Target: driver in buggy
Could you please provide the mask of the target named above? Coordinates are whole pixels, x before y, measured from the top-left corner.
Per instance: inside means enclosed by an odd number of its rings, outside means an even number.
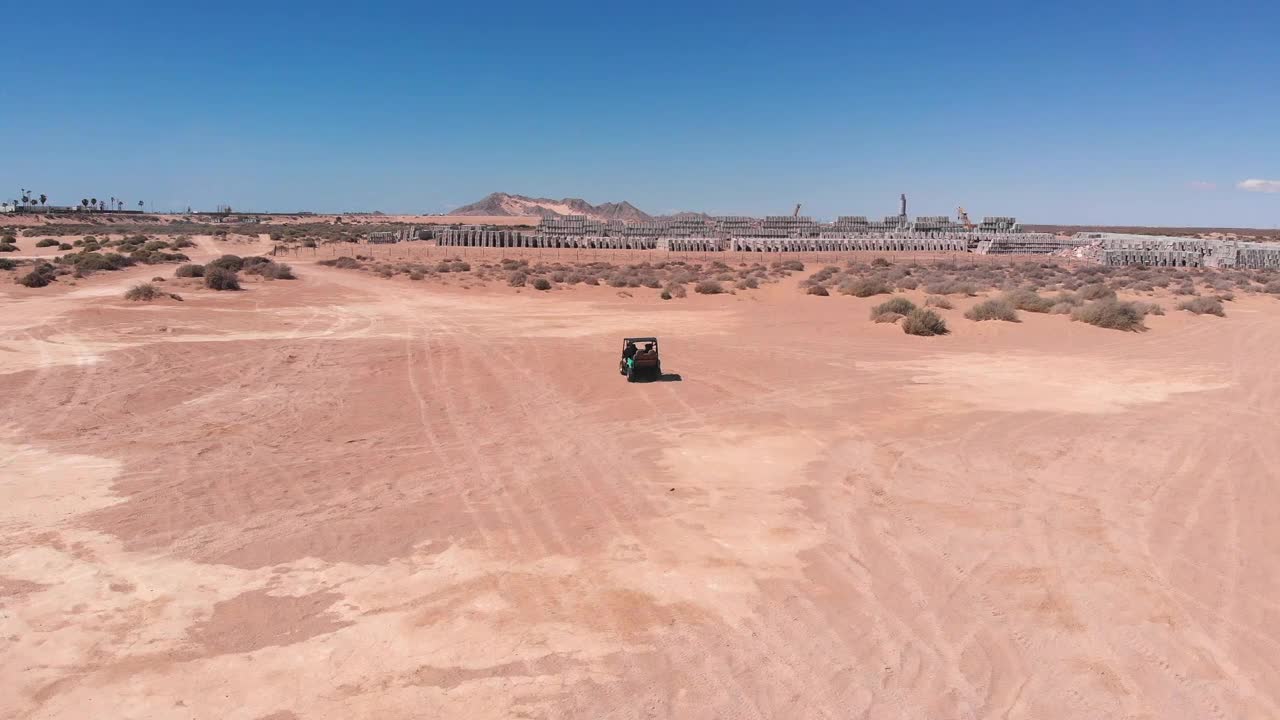
[[[634,342],[628,342],[625,347],[622,356],[623,360],[630,366],[635,355],[637,354],[638,350]]]

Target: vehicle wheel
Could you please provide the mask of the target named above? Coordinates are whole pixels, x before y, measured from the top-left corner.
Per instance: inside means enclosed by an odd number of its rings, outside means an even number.
[[[662,378],[662,372],[660,363],[654,366],[653,373],[655,378]]]
[[[626,372],[627,382],[635,382],[636,380],[634,370],[633,368],[629,368]]]

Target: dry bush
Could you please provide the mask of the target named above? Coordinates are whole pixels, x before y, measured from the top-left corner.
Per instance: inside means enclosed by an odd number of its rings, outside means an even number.
[[[11,243],[0,243],[0,252],[15,252],[19,250],[18,245]]]
[[[1144,308],[1137,303],[1120,301],[1113,299],[1103,299],[1075,308],[1071,314],[1073,320],[1103,328],[1127,331],[1141,331],[1146,329],[1143,320],[1145,315]]]
[[[240,290],[239,278],[236,272],[226,268],[206,266],[204,276],[204,283],[206,287],[218,291],[233,291]]]
[[[199,277],[203,277],[205,269],[204,266],[196,264],[185,264],[179,266],[175,271],[175,277],[184,278]]]
[[[736,288],[741,290],[758,288],[758,280],[754,277],[749,276],[738,281],[735,286]]]
[[[151,283],[138,283],[125,292],[124,299],[132,301],[151,301],[166,295],[157,286]]]
[[[664,299],[677,298],[683,298],[687,296],[687,291],[684,285],[673,283],[667,285],[663,293]]]
[[[1274,280],[1265,283],[1263,287],[1263,292],[1280,295],[1280,280]]]
[[[926,293],[934,295],[957,295],[972,296],[976,295],[978,288],[973,282],[964,282],[953,280],[948,280],[939,282],[927,283],[924,288]]]
[[[720,282],[712,280],[704,280],[695,285],[695,292],[701,294],[718,294],[726,292]]]
[[[1068,315],[1072,313],[1078,305],[1067,302],[1056,302],[1051,307],[1049,311],[1050,314],[1059,314]]]
[[[317,264],[325,266],[335,267],[341,269],[360,269],[363,265],[354,258],[346,256],[320,261]]]
[[[1226,302],[1230,302],[1235,300],[1235,293],[1228,291],[1221,292],[1215,293],[1214,297],[1220,301]]]
[[[869,297],[880,294],[889,294],[893,291],[882,279],[874,277],[866,277],[852,280],[839,286],[839,291],[843,294],[859,297]]]
[[[420,281],[424,279],[424,273],[416,269],[409,272],[409,279],[415,281]]]
[[[777,270],[791,272],[802,272],[805,268],[803,262],[796,260],[789,260],[785,261],[779,261],[772,264],[772,269]]]
[[[918,288],[920,283],[915,277],[909,276],[904,276],[897,280],[896,285],[897,289],[910,290],[914,290]]]
[[[1209,314],[1221,317],[1225,317],[1225,311],[1221,301],[1215,298],[1203,297],[1199,297],[1193,299],[1181,302],[1177,305],[1177,309],[1191,312],[1196,315]]]
[[[550,290],[552,286],[551,282],[546,278],[539,277],[534,280],[532,285],[534,289],[542,291]]]
[[[1181,296],[1189,296],[1198,294],[1194,285],[1188,281],[1177,286],[1172,289],[1173,294]]]
[[[881,257],[877,257],[872,260],[870,264],[873,267],[889,267],[892,263],[888,259]]]
[[[516,287],[522,287],[526,284],[528,277],[524,271],[517,270],[509,274],[507,280],[509,286]]]
[[[1017,312],[1013,304],[1003,299],[990,299],[977,303],[964,313],[965,318],[976,321],[984,321],[995,320],[1011,322],[1019,322]]]
[[[1090,301],[1107,299],[1112,300],[1116,299],[1116,295],[1115,291],[1105,285],[1096,283],[1082,286],[1078,292],[1078,296],[1083,300]]]
[[[47,238],[39,241],[35,243],[35,247],[39,248],[48,247],[52,247],[57,246],[60,244],[58,240],[51,238]]]
[[[944,319],[935,312],[929,309],[917,308],[907,314],[901,325],[904,333],[912,335],[925,336],[945,335],[949,332]]]
[[[1155,303],[1150,303],[1136,302],[1135,304],[1140,308],[1145,315],[1154,315],[1161,316],[1166,315],[1162,305]]]
[[[926,297],[925,304],[926,307],[936,307],[942,309],[953,309],[954,306],[946,297],[937,295],[931,295]]]
[[[878,316],[884,314],[896,314],[903,317],[916,308],[915,304],[906,298],[900,297],[895,297],[880,304],[873,307],[870,312],[870,316],[874,319]]]
[[[881,313],[873,313],[871,316],[871,320],[875,323],[895,323],[900,319],[904,317],[902,314],[893,312],[885,312]]]
[[[1030,289],[1020,289],[1005,293],[1002,298],[1018,310],[1036,313],[1048,313],[1055,303],[1052,299],[1043,297]]]
[[[0,271],[14,270],[18,265],[12,260],[0,258]]]
[[[810,295],[826,297],[830,294],[826,287],[819,285],[813,285],[808,287],[806,292]]]

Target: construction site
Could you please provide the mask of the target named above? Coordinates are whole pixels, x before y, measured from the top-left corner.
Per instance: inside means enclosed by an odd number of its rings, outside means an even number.
[[[388,243],[411,239],[430,240],[443,247],[616,249],[691,252],[736,252],[781,253],[879,251],[886,252],[948,252],[984,255],[1058,255],[1106,265],[1137,265],[1263,269],[1280,267],[1280,243],[1270,243],[1119,233],[1081,232],[1069,235],[1026,231],[1014,216],[989,216],[972,223],[963,208],[957,208],[957,216],[908,216],[906,195],[902,195],[900,212],[874,221],[865,216],[840,216],[830,223],[800,215],[800,204],[791,215],[757,217],[741,216],[693,216],[646,222],[601,221],[579,215],[544,217],[534,230],[469,225],[370,234],[370,243]]]

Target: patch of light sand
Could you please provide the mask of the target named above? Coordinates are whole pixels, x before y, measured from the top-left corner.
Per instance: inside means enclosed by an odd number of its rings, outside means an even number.
[[[1131,406],[1162,402],[1178,394],[1224,389],[1230,385],[1203,368],[1134,366],[1123,361],[1080,357],[1057,357],[1037,355],[994,355],[973,353],[940,355],[913,361],[869,363],[866,367],[909,372],[910,376],[909,392],[939,406],[1012,412],[1040,411],[1046,412],[1103,413],[1120,412]]]

